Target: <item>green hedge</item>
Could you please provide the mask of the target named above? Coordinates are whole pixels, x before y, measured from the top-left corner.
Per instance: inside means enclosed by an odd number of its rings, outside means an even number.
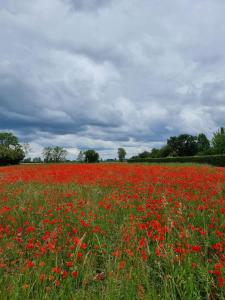
[[[192,163],[207,164],[224,167],[225,165],[225,155],[208,155],[206,156],[195,156],[175,157],[155,158],[139,158],[129,159],[128,162],[131,163],[141,162],[146,163]]]

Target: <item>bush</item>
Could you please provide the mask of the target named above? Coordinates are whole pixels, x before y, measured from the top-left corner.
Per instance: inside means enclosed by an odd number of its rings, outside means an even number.
[[[15,136],[11,133],[5,132],[1,132],[0,135],[0,165],[18,164],[18,163],[24,159],[25,155],[24,151],[23,151],[22,147],[18,142],[18,140],[16,136]]]
[[[85,157],[84,161],[87,163],[94,163],[99,161],[99,154],[94,150],[86,150],[84,153]]]
[[[192,163],[207,164],[215,166],[219,166],[224,167],[225,165],[225,155],[208,155],[206,156],[193,156],[175,157],[155,158],[151,158],[143,159],[139,158],[129,159],[128,162],[131,163],[139,162],[152,163]]]

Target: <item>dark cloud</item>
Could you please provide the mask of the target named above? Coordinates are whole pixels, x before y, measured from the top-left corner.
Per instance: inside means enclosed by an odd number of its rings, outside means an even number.
[[[12,130],[24,141],[30,141],[34,150],[32,156],[38,155],[44,145],[61,145],[68,148],[71,155],[75,155],[79,149],[96,148],[105,156],[115,157],[117,147],[122,146],[126,147],[129,155],[163,144],[169,136],[184,132],[193,134],[204,132],[209,136],[219,127],[224,125],[225,101],[225,57],[224,53],[225,41],[224,1],[181,0],[169,1],[129,0],[82,0],[44,0],[30,1],[2,0],[0,10],[0,99],[0,130]]]
[[[101,8],[110,4],[111,0],[64,0],[66,1],[72,5],[76,10],[90,10],[97,9]]]

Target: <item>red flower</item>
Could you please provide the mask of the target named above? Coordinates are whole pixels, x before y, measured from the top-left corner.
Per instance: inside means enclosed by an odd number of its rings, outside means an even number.
[[[61,271],[62,270],[58,267],[54,267],[53,269],[52,267],[52,273],[60,273]]]
[[[196,245],[192,246],[191,247],[192,252],[200,252],[202,248],[200,247],[202,246]]]
[[[73,266],[73,262],[71,261],[67,262],[66,263],[67,267],[72,267]]]
[[[73,271],[71,274],[73,278],[76,278],[78,276],[78,272],[77,271]]]
[[[27,263],[27,267],[30,268],[34,267],[34,265],[35,265],[33,261],[28,260]]]
[[[126,261],[120,261],[118,265],[118,269],[120,269],[120,270],[125,268],[126,264]]]
[[[28,233],[36,231],[35,230],[35,228],[31,226],[30,226],[26,228],[26,232]]]
[[[63,280],[64,279],[68,276],[68,272],[66,271],[62,271],[61,273],[62,275]]]

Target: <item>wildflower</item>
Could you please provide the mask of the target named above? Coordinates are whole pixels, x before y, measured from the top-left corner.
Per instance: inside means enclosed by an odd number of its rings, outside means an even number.
[[[29,288],[29,284],[23,284],[22,287],[24,289],[28,289]]]
[[[67,262],[66,263],[67,267],[72,267],[73,266],[73,262],[71,261]]]
[[[35,228],[31,226],[29,226],[26,228],[26,232],[29,233],[36,231],[35,230]]]
[[[79,260],[82,256],[83,258],[83,253],[79,252],[77,252],[77,257]]]
[[[219,277],[218,278],[218,283],[220,288],[222,288],[225,284],[225,278]]]
[[[58,267],[54,267],[53,269],[52,267],[52,273],[60,273],[61,271],[62,270]]]
[[[40,267],[43,267],[47,264],[43,261],[41,261],[39,264]]]
[[[101,272],[95,275],[97,276],[94,277],[94,281],[95,280],[101,281],[105,279],[105,273],[103,272]]]
[[[197,245],[193,245],[195,246],[191,246],[192,253],[193,252],[197,252],[201,251],[201,246]]]
[[[68,276],[68,272],[64,270],[64,271],[61,272],[62,278],[64,279]]]
[[[128,256],[134,257],[134,253],[129,249],[126,249],[125,252],[126,252]]]
[[[71,274],[73,278],[76,278],[78,276],[78,272],[77,271],[73,271]]]
[[[27,267],[30,268],[34,267],[35,265],[33,261],[28,260],[27,263]]]
[[[139,242],[139,247],[142,248],[146,245],[146,238],[143,237]]]
[[[60,285],[60,280],[58,279],[56,279],[54,283],[58,288]]]
[[[122,252],[119,250],[117,250],[113,252],[112,255],[116,257],[122,256],[121,255]]]
[[[120,270],[125,268],[126,264],[126,261],[120,261],[118,265],[118,269]]]

